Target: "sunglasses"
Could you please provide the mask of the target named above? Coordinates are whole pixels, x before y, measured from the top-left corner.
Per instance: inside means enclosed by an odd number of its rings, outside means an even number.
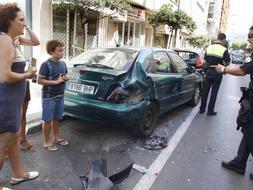
[[[248,36],[248,38],[253,38],[253,33],[249,33]]]

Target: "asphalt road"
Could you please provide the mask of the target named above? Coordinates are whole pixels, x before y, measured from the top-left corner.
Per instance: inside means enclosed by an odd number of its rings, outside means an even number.
[[[79,190],[83,189],[80,181],[79,176],[88,172],[90,163],[95,160],[103,158],[107,160],[108,176],[118,172],[130,164],[135,163],[149,169],[152,163],[159,162],[158,157],[168,148],[175,145],[175,150],[172,152],[161,171],[158,168],[156,174],[156,180],[150,184],[152,190],[194,190],[198,189],[203,190],[251,190],[253,182],[249,180],[248,174],[252,169],[252,164],[249,163],[245,176],[240,176],[224,169],[220,165],[221,159],[229,160],[235,155],[240,141],[241,135],[235,128],[235,119],[239,106],[238,101],[240,97],[239,86],[246,86],[250,77],[240,77],[225,76],[218,97],[216,109],[218,112],[218,116],[208,116],[205,114],[197,114],[182,137],[178,144],[172,144],[170,141],[176,133],[182,126],[192,112],[192,108],[187,105],[182,106],[167,113],[159,118],[158,126],[155,132],[157,135],[166,137],[169,142],[168,147],[162,150],[149,150],[142,147],[142,139],[132,137],[128,129],[122,128],[116,128],[112,126],[103,127],[85,122],[80,120],[68,118],[61,122],[61,132],[63,137],[69,140],[70,144],[66,147],[59,147],[58,152],[48,152],[42,146],[42,136],[40,130],[29,135],[29,138],[35,146],[37,151],[33,153],[22,151],[21,157],[23,165],[29,170],[37,170],[41,173],[37,179],[14,186],[9,186],[9,180],[11,176],[10,166],[8,160],[5,164],[0,174],[0,180],[4,185],[17,190],[31,190],[35,189],[42,190]],[[128,190],[133,189],[145,175],[133,169],[128,178],[119,185],[120,190]],[[144,186],[139,189],[146,189]]]
[[[251,190],[253,186],[253,181],[249,179],[249,173],[253,171],[252,166],[252,157],[250,156],[247,169],[245,175],[241,176],[233,172],[227,170],[221,167],[221,160],[231,160],[236,154],[242,135],[238,130],[237,132],[235,122],[239,107],[238,101],[239,101],[241,94],[239,87],[242,86],[247,86],[249,80],[249,76],[243,77],[225,76],[223,80],[216,105],[217,116],[208,116],[205,114],[197,114],[187,131],[170,158],[167,161],[163,169],[158,178],[153,185],[151,189],[156,190],[172,189],[173,190],[194,190],[198,189],[205,190]]]

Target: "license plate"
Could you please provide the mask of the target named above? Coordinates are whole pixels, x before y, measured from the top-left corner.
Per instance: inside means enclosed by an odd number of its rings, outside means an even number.
[[[82,93],[89,94],[94,94],[94,86],[79,84],[70,82],[68,87],[68,91],[69,90]]]

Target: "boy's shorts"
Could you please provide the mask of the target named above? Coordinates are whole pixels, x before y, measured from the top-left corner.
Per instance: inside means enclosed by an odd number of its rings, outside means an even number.
[[[63,113],[64,109],[64,96],[62,95],[51,98],[48,98],[42,99],[42,120],[46,122],[48,122],[54,120],[61,120],[62,118]]]

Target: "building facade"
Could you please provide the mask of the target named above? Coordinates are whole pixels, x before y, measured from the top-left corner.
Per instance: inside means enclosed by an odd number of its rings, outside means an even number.
[[[170,31],[168,26],[161,26],[157,31],[155,40],[153,39],[154,35],[154,31],[148,19],[150,15],[164,4],[172,4],[173,10],[182,9],[197,23],[197,28],[193,35],[216,35],[219,30],[222,6],[224,0],[148,0],[131,0],[132,11],[124,14],[113,13],[109,10],[98,10],[90,9],[85,26],[80,18],[79,13],[74,11],[55,11],[53,8],[53,0],[36,0],[36,2],[31,0],[16,0],[25,13],[29,24],[40,40],[42,45],[25,50],[27,57],[33,56],[41,62],[45,60],[49,56],[46,52],[46,42],[51,39],[58,39],[65,43],[66,47],[65,59],[69,59],[87,49],[100,46],[115,46],[116,44],[139,47],[146,46],[154,46],[167,47],[168,39]],[[184,30],[178,31],[176,47],[184,47],[187,45],[185,40],[190,34]],[[0,2],[12,2],[14,1],[0,0]],[[226,20],[225,18],[222,26],[225,26]],[[98,11],[101,19],[98,19]]]
[[[193,34],[191,34],[187,31],[183,29],[180,33],[179,39],[177,39],[177,46],[180,47],[184,47],[188,46],[186,41],[185,39],[191,35],[196,36],[206,36],[207,34],[207,29],[206,31],[207,25],[207,19],[209,4],[209,0],[181,0],[180,6],[179,8],[184,11],[191,17],[196,24],[197,27]]]
[[[230,7],[230,0],[223,0],[222,5],[221,13],[221,17],[220,21],[219,30],[222,32],[226,32],[227,30],[227,25],[229,13]]]
[[[221,16],[222,4],[223,0],[209,0],[209,5],[207,21],[207,28],[206,28],[208,36],[209,36],[211,40],[211,38],[217,37],[219,30]]]

